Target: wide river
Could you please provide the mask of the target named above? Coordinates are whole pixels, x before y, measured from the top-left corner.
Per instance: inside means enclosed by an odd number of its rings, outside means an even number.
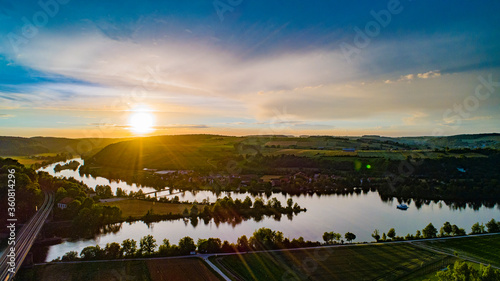
[[[120,243],[127,238],[139,241],[141,237],[150,234],[154,236],[159,245],[164,238],[169,239],[171,243],[177,244],[180,238],[188,235],[194,239],[216,237],[235,243],[238,237],[245,235],[249,238],[255,230],[261,227],[266,227],[284,232],[285,237],[294,238],[303,237],[307,240],[322,241],[322,234],[326,231],[332,231],[341,233],[352,232],[357,236],[355,242],[373,241],[371,235],[374,229],[379,229],[381,234],[394,227],[398,236],[404,236],[408,233],[414,234],[417,230],[422,229],[431,222],[439,229],[444,222],[448,221],[461,227],[470,233],[470,227],[476,222],[486,222],[493,218],[500,220],[500,205],[490,208],[482,206],[475,210],[470,207],[457,208],[447,205],[443,202],[431,202],[417,208],[414,202],[407,203],[410,208],[406,211],[401,211],[396,208],[397,200],[384,202],[376,192],[347,195],[323,195],[291,196],[292,200],[308,210],[290,219],[283,215],[279,221],[272,218],[266,217],[260,221],[248,220],[234,226],[223,222],[217,225],[212,221],[206,225],[201,219],[195,227],[188,221],[181,220],[153,223],[148,225],[142,222],[123,223],[120,230],[115,233],[102,234],[95,239],[68,240],[60,244],[49,247],[45,261],[51,261],[69,251],[75,251],[80,252],[84,247],[99,245],[103,248],[107,243],[114,242]],[[72,177],[84,183],[93,188],[97,185],[110,185],[115,192],[118,187],[128,191],[137,191],[142,188],[144,192],[155,190],[151,187],[140,187],[123,182],[110,181],[104,178],[83,177],[79,175],[78,171],[64,170],[58,173],[54,172],[54,166],[65,162],[60,162],[41,169],[54,176]],[[207,197],[212,202],[218,197],[211,192],[204,191],[193,194],[189,192],[178,194],[181,201],[187,200],[200,202]],[[285,196],[280,193],[271,195],[281,201],[283,205],[290,196]],[[230,193],[233,198],[245,198],[246,194]],[[221,193],[219,197],[229,195],[229,193]],[[73,159],[82,163],[83,159]]]

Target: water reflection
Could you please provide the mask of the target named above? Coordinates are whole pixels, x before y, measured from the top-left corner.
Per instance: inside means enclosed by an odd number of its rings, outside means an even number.
[[[189,191],[177,194],[180,201],[201,202],[205,199],[213,203],[219,197],[230,196],[234,199],[244,200],[247,195],[253,198],[261,196],[267,200],[271,197],[275,197],[283,203],[289,198],[308,210],[295,216],[287,215],[258,216],[252,219],[237,217],[226,220],[215,218],[182,219],[147,223],[139,221],[111,225],[100,229],[98,233],[86,238],[68,239],[62,244],[46,247],[44,259],[49,261],[58,257],[69,251],[81,251],[84,247],[99,245],[104,248],[106,243],[119,242],[128,239],[140,240],[144,235],[152,234],[158,242],[166,238],[175,243],[184,236],[189,236],[194,239],[216,237],[233,242],[243,235],[250,237],[257,228],[266,227],[284,232],[285,237],[292,238],[304,237],[305,240],[322,241],[322,233],[332,231],[341,233],[352,232],[358,237],[356,241],[372,241],[371,234],[374,229],[379,229],[381,233],[386,232],[391,228],[395,228],[399,236],[422,229],[431,222],[438,228],[446,221],[468,230],[476,222],[484,223],[493,218],[500,219],[500,208],[497,204],[485,202],[472,202],[466,203],[432,200],[384,197],[373,191],[357,189],[338,195],[334,194],[330,195],[306,194],[289,195],[281,193],[267,194],[259,194],[201,191]],[[118,181],[111,184],[109,180],[102,178],[82,177],[76,172],[67,170],[56,173],[49,167],[43,169],[53,175],[72,176],[92,187],[109,184],[115,192],[118,186],[124,190],[137,192],[139,187]],[[396,205],[403,202],[410,207],[407,211],[396,210]],[[58,236],[64,235],[64,229],[58,232]],[[143,187],[144,192],[155,189]],[[166,194],[180,191],[172,189]]]

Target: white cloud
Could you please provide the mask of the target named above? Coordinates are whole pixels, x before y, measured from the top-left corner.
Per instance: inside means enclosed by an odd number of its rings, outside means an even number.
[[[417,74],[417,77],[423,79],[425,79],[439,77],[441,76],[441,73],[438,71],[428,71],[430,72],[422,73]]]

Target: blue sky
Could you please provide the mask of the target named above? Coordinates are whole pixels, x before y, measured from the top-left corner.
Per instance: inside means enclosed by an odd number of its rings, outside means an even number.
[[[500,22],[498,1],[456,1],[452,2],[418,1],[249,1],[245,0],[195,1],[55,1],[0,1],[0,129],[3,135],[29,136],[42,135],[75,137],[136,135],[130,129],[131,117],[141,110],[154,117],[153,134],[212,133],[235,135],[256,134],[292,134],[351,135],[374,134],[393,136],[424,135],[445,135],[499,131],[500,77]]]

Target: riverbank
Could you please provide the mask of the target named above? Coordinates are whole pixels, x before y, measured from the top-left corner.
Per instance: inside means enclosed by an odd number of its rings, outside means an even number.
[[[163,270],[168,269],[178,273],[178,267],[191,266],[196,257],[204,259],[208,258],[219,267],[233,265],[231,272],[224,268],[221,270],[228,276],[236,275],[242,280],[254,280],[247,279],[248,275],[258,277],[264,276],[266,280],[280,280],[284,277],[288,276],[292,277],[305,275],[324,280],[362,280],[366,275],[374,278],[395,277],[405,280],[405,275],[416,279],[420,276],[433,275],[439,270],[459,259],[450,254],[441,254],[415,246],[413,241],[400,241],[396,242],[376,243],[353,245],[336,245],[311,248],[264,251],[240,254],[235,253],[172,257],[123,259],[111,261],[81,261],[37,264],[32,268],[23,268],[18,276],[20,281],[49,280],[98,280],[112,272],[116,272],[134,277],[141,273],[144,278],[139,280],[161,280],[159,279],[148,279],[145,270],[155,269],[148,264],[154,262],[162,265]],[[417,243],[441,242],[444,246],[449,242],[458,245],[462,249],[473,249],[476,256],[497,248],[489,246],[493,241],[496,245],[500,243],[500,234],[484,234],[472,236],[439,238],[421,241]],[[207,265],[195,262],[196,266],[183,274],[189,274],[202,270],[206,272]],[[458,250],[462,251],[458,258],[466,257],[468,250]],[[58,279],[58,276],[74,276],[73,279],[64,278]],[[456,250],[455,246],[449,245],[448,251]],[[265,271],[266,267],[276,266],[269,271]],[[326,270],[335,267],[335,271]]]

